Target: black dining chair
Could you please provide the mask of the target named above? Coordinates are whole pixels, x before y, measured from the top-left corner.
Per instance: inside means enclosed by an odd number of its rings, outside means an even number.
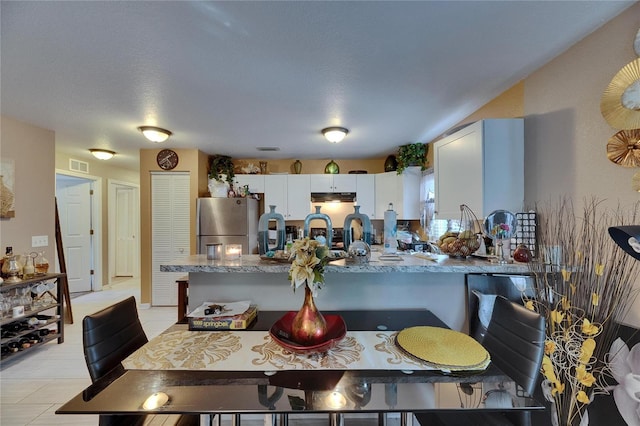
[[[490,354],[492,363],[516,382],[527,394],[532,395],[541,376],[540,371],[544,351],[545,333],[545,320],[543,316],[507,299],[502,296],[497,296],[487,331],[482,340],[482,344]],[[531,424],[531,416],[529,412],[522,411],[517,413],[483,412],[458,412],[416,414],[415,417],[422,426],[441,425],[453,426],[462,425],[489,425],[493,426],[504,425],[524,425]]]
[[[86,316],[83,320],[83,346],[85,359],[91,379],[94,383],[116,368],[123,368],[121,363],[124,359],[146,343],[148,339],[142,327],[137,311],[135,298],[133,296],[97,312]],[[114,425],[144,425],[147,415],[100,415],[99,426]],[[174,415],[176,425],[200,425],[199,415]]]

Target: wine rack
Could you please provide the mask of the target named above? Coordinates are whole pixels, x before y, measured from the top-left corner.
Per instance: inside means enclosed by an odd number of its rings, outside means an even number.
[[[28,292],[34,294],[32,289],[39,284],[46,285],[46,290],[32,299],[31,306],[25,306],[23,315],[13,317],[11,312],[4,311],[4,315],[0,319],[0,345],[2,349],[0,358],[4,367],[6,361],[19,357],[28,353],[35,348],[57,339],[59,345],[64,342],[64,324],[63,297],[61,279],[67,274],[50,273],[45,275],[23,280],[15,283],[1,283],[0,288],[3,297],[20,292]]]

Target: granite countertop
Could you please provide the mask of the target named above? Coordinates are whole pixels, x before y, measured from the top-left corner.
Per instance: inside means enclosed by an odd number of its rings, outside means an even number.
[[[450,258],[445,255],[438,255],[432,260],[408,254],[400,254],[401,260],[380,260],[380,253],[373,252],[369,263],[363,264],[348,263],[345,259],[330,262],[325,268],[325,272],[332,273],[353,273],[426,272],[449,273],[529,273],[528,265],[515,263],[507,264],[497,264],[481,258],[470,257],[465,259]],[[282,262],[263,260],[257,255],[244,255],[238,260],[208,260],[205,255],[194,255],[175,260],[170,263],[161,265],[160,270],[164,272],[176,272],[191,273],[200,272],[231,273],[288,273],[290,265]]]

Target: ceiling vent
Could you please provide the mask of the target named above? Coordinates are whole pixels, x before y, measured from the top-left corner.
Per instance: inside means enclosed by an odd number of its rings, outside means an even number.
[[[71,171],[88,174],[89,172],[89,164],[86,162],[74,159],[69,159],[69,167],[70,171]]]
[[[259,151],[267,152],[278,151],[281,149],[278,147],[257,147],[256,149]]]

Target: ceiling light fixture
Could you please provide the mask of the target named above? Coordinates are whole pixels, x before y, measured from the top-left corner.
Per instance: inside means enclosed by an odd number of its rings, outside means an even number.
[[[110,150],[102,149],[89,149],[89,150],[95,158],[99,159],[100,160],[108,160],[112,158],[116,153],[116,152]]]
[[[321,130],[322,133],[327,140],[332,143],[338,143],[342,141],[346,136],[349,132],[349,130],[345,128],[341,127],[329,127]]]
[[[164,142],[166,140],[172,135],[171,131],[162,128],[151,126],[141,126],[137,129],[150,141],[156,143]]]

